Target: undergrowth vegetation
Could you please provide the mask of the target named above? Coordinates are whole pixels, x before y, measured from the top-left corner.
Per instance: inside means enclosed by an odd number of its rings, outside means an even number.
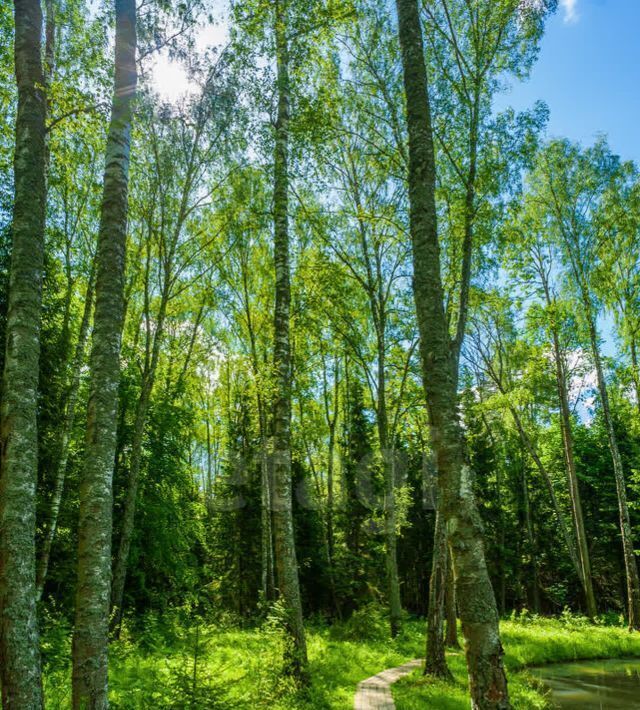
[[[282,675],[284,640],[277,612],[258,625],[242,625],[234,618],[222,618],[213,623],[197,622],[187,614],[177,613],[160,617],[149,615],[134,629],[126,627],[118,641],[111,642],[110,691],[111,706],[116,709],[181,708],[208,708],[219,709],[265,707],[277,709],[300,708],[351,708],[357,682],[383,669],[423,654],[424,622],[408,621],[401,635],[393,641],[388,639],[388,623],[382,610],[372,605],[355,613],[347,622],[330,626],[319,619],[310,624],[308,638],[311,683],[308,688],[297,687],[292,678]],[[71,629],[60,620],[48,618],[43,643],[46,690],[49,708],[69,708],[71,695],[69,658]]]
[[[300,688],[282,672],[284,641],[277,609],[262,622],[247,626],[234,617],[221,616],[214,622],[206,622],[183,610],[161,616],[147,614],[135,627],[125,626],[120,639],[111,643],[110,696],[113,709],[208,708],[226,710],[233,708],[316,709],[328,708],[345,710],[352,707],[357,682],[380,671],[424,655],[424,621],[407,619],[397,640],[388,639],[388,624],[384,611],[373,604],[353,614],[347,621],[329,626],[320,618],[310,624],[308,637],[311,682],[308,688]],[[588,658],[640,656],[640,636],[630,634],[617,616],[602,619],[595,626],[582,617],[565,614],[555,620],[523,613],[501,623],[515,708],[544,708],[546,702],[532,675],[523,670],[526,666]],[[469,707],[463,651],[448,654],[455,681],[448,685],[415,673],[393,686],[398,710],[431,707],[441,710],[456,710]],[[50,709],[70,707],[70,627],[58,618],[49,616],[44,621],[43,655],[45,667],[45,688]]]

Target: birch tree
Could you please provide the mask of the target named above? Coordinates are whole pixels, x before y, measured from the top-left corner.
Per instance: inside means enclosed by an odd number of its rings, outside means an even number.
[[[36,601],[35,522],[38,457],[37,410],[46,198],[46,154],[45,135],[46,101],[41,42],[43,19],[39,0],[16,0],[14,6],[15,34],[14,57],[18,99],[15,133],[12,243],[0,429],[2,458],[0,464],[0,665],[3,707],[10,709],[37,709],[43,707]]]
[[[133,101],[135,97],[137,80],[136,55],[136,8],[133,0],[115,0],[116,31],[115,42],[115,72],[111,114],[106,150],[100,224],[97,247],[94,326],[90,363],[90,389],[87,419],[84,468],[80,492],[80,513],[78,535],[78,570],[73,648],[73,708],[108,708],[108,667],[107,654],[109,609],[111,590],[111,547],[113,495],[112,484],[115,455],[121,336],[124,316],[124,288],[128,201],[128,185]]]
[[[626,479],[611,410],[609,391],[602,353],[598,319],[602,311],[602,303],[597,294],[596,277],[600,249],[603,236],[597,216],[607,189],[619,172],[619,160],[611,152],[603,140],[584,152],[567,141],[554,141],[541,152],[535,169],[529,179],[532,198],[539,209],[548,216],[553,235],[562,252],[564,271],[578,303],[587,329],[596,376],[598,393],[606,428],[619,507],[619,521],[625,564],[629,628],[640,631],[640,578],[635,557],[626,486]]]
[[[482,535],[482,526],[474,498],[471,472],[465,459],[463,434],[458,416],[456,382],[448,326],[445,315],[435,197],[436,171],[432,126],[422,34],[417,0],[397,0],[399,35],[402,55],[409,141],[409,175],[410,230],[413,252],[414,274],[413,286],[420,337],[420,351],[431,435],[437,461],[441,513],[445,521],[449,547],[453,561],[469,676],[472,706],[480,710],[511,707],[503,663],[496,603],[486,565]]]
[[[292,368],[291,357],[290,326],[291,292],[289,220],[289,160],[290,142],[289,127],[291,94],[289,56],[288,0],[276,0],[274,8],[274,30],[276,50],[276,87],[277,103],[275,129],[273,215],[274,219],[274,261],[275,283],[274,338],[273,364],[274,376],[272,455],[272,484],[273,526],[276,578],[285,612],[285,621],[290,640],[288,661],[293,673],[302,679],[306,673],[307,653],[302,614],[293,527],[291,465]]]

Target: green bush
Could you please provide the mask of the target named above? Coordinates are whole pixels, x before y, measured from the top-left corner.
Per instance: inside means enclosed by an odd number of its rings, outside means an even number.
[[[334,625],[331,629],[332,638],[343,640],[360,641],[368,641],[382,640],[389,637],[389,618],[387,612],[379,605],[371,603],[355,611],[345,622]]]

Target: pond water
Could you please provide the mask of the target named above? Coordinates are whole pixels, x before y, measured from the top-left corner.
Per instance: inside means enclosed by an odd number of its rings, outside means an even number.
[[[578,662],[548,666],[531,670],[551,691],[553,701],[560,708],[570,708],[584,710],[615,710],[640,709],[640,660],[617,660]]]

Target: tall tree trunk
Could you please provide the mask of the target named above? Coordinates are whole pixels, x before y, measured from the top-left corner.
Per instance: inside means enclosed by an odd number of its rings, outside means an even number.
[[[67,391],[64,419],[60,436],[59,453],[54,480],[54,489],[45,525],[45,532],[40,557],[38,563],[36,588],[37,600],[41,599],[47,575],[51,550],[56,531],[63,493],[69,454],[69,445],[74,422],[81,377],[81,369],[84,363],[92,311],[94,286],[93,281],[94,277],[92,268],[85,296],[85,302],[74,356],[71,365],[71,379]]]
[[[260,435],[261,459],[261,582],[263,598],[266,601],[273,601],[275,594],[275,574],[272,513],[271,477],[267,430],[264,414],[261,414],[261,431]]]
[[[496,472],[496,501],[499,512],[499,522],[500,530],[499,534],[500,574],[499,610],[503,616],[506,609],[506,566],[504,557],[506,549],[506,528],[504,510],[502,495],[502,468],[498,466]]]
[[[0,443],[0,673],[3,707],[9,710],[35,709],[43,707],[35,587],[36,575],[35,542],[36,489],[38,461],[37,412],[46,196],[46,155],[45,138],[46,102],[41,54],[42,11],[38,0],[15,0],[15,70],[18,94],[14,162],[14,203],[12,229],[12,248],[6,331],[6,346],[2,388]]]
[[[275,573],[273,541],[271,478],[268,438],[268,427],[264,399],[260,392],[259,367],[252,328],[250,326],[250,332],[252,348],[252,355],[259,423],[260,447],[261,493],[261,588],[264,601],[272,601],[275,597]]]
[[[540,613],[539,572],[536,547],[536,541],[531,513],[528,484],[524,454],[522,457],[521,477],[523,500],[523,510],[525,517],[525,521],[530,547],[530,556],[533,575],[531,586],[532,591],[533,611],[536,613]]]
[[[553,321],[551,328],[554,361],[556,373],[556,381],[560,411],[560,420],[568,487],[570,496],[573,526],[576,539],[576,548],[580,568],[579,573],[585,599],[586,610],[589,617],[594,618],[597,613],[597,607],[593,587],[589,552],[584,525],[584,519],[575,463],[572,425],[568,397],[567,375],[562,355],[558,326]],[[547,307],[551,309],[555,306],[555,300],[552,295],[547,271],[541,267],[539,272],[544,291]]]
[[[289,640],[286,660],[290,672],[300,680],[305,680],[308,663],[300,593],[293,523],[292,498],[291,443],[292,375],[290,332],[290,311],[291,299],[289,245],[289,176],[288,172],[290,91],[287,7],[287,0],[275,0],[275,26],[277,70],[277,117],[275,133],[274,196],[274,257],[275,279],[273,443],[272,482],[273,534],[277,585],[286,616],[285,622]]]
[[[328,561],[330,569],[333,570],[334,548],[335,547],[333,518],[334,508],[334,467],[335,445],[335,419],[329,423],[329,440],[328,451],[327,474],[327,508],[326,519],[327,533]]]
[[[445,651],[444,618],[448,565],[446,523],[438,504],[434,534],[432,567],[429,584],[426,656],[424,674],[450,680],[452,676],[446,662]]]
[[[630,630],[640,630],[640,581],[634,549],[632,529],[627,500],[626,485],[621,456],[619,450],[611,412],[607,386],[602,363],[595,320],[588,294],[582,299],[587,318],[593,357],[596,371],[599,394],[612,458],[618,501],[620,526],[625,564],[627,591],[628,621]]]
[[[80,508],[78,538],[78,572],[75,621],[73,640],[73,709],[101,710],[108,707],[107,647],[111,576],[111,554],[113,482],[120,369],[119,361],[124,312],[124,289],[132,106],[137,84],[136,55],[136,6],[134,0],[115,0],[116,20],[115,55],[115,77],[111,119],[107,139],[103,193],[97,251],[96,301],[90,367],[90,382],[84,467],[80,488]]]
[[[386,376],[385,345],[384,336],[379,332],[378,339],[378,390],[377,417],[379,441],[384,475],[384,519],[385,541],[385,556],[391,636],[396,637],[401,627],[402,612],[397,557],[396,513],[395,494],[395,470],[394,451],[390,444],[386,396]]]
[[[509,408],[519,434],[522,444],[532,459],[542,477],[549,494],[553,509],[566,547],[573,566],[580,581],[582,581],[582,570],[578,556],[576,546],[555,491],[551,477],[539,456],[534,445],[524,427],[517,411],[511,404]]]
[[[136,407],[130,464],[128,473],[120,538],[114,569],[111,597],[111,630],[118,637],[122,619],[124,590],[129,556],[133,534],[142,460],[142,449],[149,405],[153,390],[163,337],[169,295],[168,290],[169,277],[167,273],[156,323],[156,328],[153,338],[151,357],[145,364],[142,377],[142,386]]]
[[[519,435],[522,444],[534,462],[543,479],[549,495],[567,551],[578,578],[582,584],[582,566],[580,562],[575,542],[570,529],[566,522],[564,513],[557,497],[553,483],[549,472],[539,456],[535,446],[524,426],[516,407],[510,404],[509,409]],[[506,396],[507,392],[501,380],[500,375],[496,372],[488,358],[484,357],[487,372],[502,395]]]
[[[472,473],[465,459],[462,431],[458,415],[458,406],[447,321],[444,310],[435,201],[435,160],[422,34],[417,0],[396,0],[404,75],[409,141],[409,180],[410,226],[413,250],[414,273],[413,286],[420,337],[421,359],[432,441],[437,460],[440,494],[440,510],[444,517],[453,565],[469,674],[472,707],[481,710],[510,708],[496,604],[487,569],[482,538],[482,525],[473,494]]]
[[[251,362],[256,393],[256,401],[258,416],[260,442],[261,472],[261,589],[264,602],[274,600],[275,586],[273,548],[271,491],[271,477],[269,469],[268,434],[267,415],[265,409],[265,399],[261,391],[260,364],[249,296],[247,264],[244,258],[241,263],[245,314],[249,339]]]
[[[460,293],[455,334],[451,343],[453,377],[456,390],[458,385],[460,358],[466,330],[473,258],[474,230],[476,214],[476,187],[478,155],[481,83],[485,80],[481,78],[475,80],[473,88],[473,100],[470,106],[470,115],[468,141],[469,151],[469,161],[465,184],[464,219],[464,235],[462,245],[462,256],[460,276]],[[440,565],[447,570],[446,577],[447,588],[444,598],[445,609],[438,614],[428,616],[435,619],[445,613],[447,620],[445,645],[457,646],[457,626],[455,622],[455,580],[451,560],[438,557],[434,560],[434,565]],[[448,555],[447,548],[434,547],[434,551],[443,551]]]
[[[328,572],[333,603],[338,619],[342,618],[341,606],[336,592],[334,562],[335,554],[334,509],[334,483],[336,433],[339,405],[339,361],[337,357],[334,364],[333,383],[333,395],[330,397],[326,375],[326,368],[323,360],[323,395],[325,410],[325,417],[329,433],[327,471],[327,499],[326,522],[327,554]]]
[[[597,614],[597,608],[593,586],[589,551],[584,524],[584,519],[575,461],[572,425],[567,392],[567,385],[565,369],[561,354],[558,333],[554,326],[553,331],[554,357],[556,369],[556,378],[560,407],[561,427],[568,485],[572,509],[572,515],[581,570],[581,578],[587,613],[592,620]]]
[[[506,547],[505,543],[506,529],[502,493],[502,468],[497,465],[496,472],[496,502],[499,514],[499,545],[500,567],[500,579],[499,610],[501,615],[504,615],[506,608],[506,580],[504,555]],[[482,413],[482,420],[494,451],[497,451],[497,443],[486,416]]]

